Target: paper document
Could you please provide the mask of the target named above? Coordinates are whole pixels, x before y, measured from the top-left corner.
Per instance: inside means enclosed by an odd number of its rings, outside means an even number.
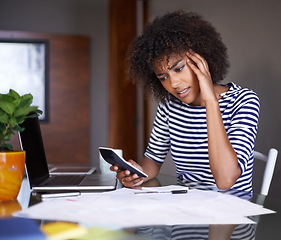
[[[243,224],[254,223],[246,216],[250,216],[273,213],[274,211],[266,209],[261,206],[234,196],[213,191],[195,190],[190,190],[186,187],[174,185],[170,186],[153,188],[143,188],[139,190],[124,188],[109,192],[99,193],[84,193],[80,196],[69,198],[57,199],[45,201],[29,208],[15,213],[15,216],[39,219],[69,221],[77,222],[87,224],[90,226],[98,226],[114,228],[123,228],[140,226],[157,225],[201,224]],[[164,194],[160,193],[142,194],[134,194],[137,192],[146,191],[159,192],[176,190],[188,190],[188,192],[183,194]]]

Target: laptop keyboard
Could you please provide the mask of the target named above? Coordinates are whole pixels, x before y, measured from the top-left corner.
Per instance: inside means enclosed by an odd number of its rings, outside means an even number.
[[[46,184],[45,185],[59,186],[64,185],[70,185],[68,186],[75,185],[79,185],[79,183],[83,180],[85,176],[81,175],[64,175],[62,176],[54,176],[50,177]]]

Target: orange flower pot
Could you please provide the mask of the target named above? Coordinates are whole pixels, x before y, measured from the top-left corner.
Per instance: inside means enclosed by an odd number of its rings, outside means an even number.
[[[11,201],[4,201],[0,202],[0,218],[8,217],[12,217],[12,214],[15,212],[22,210],[20,203],[19,204],[18,200],[15,200]]]
[[[24,173],[25,159],[25,151],[21,151],[17,152],[0,152],[0,201],[7,201],[14,200],[17,198],[21,185]]]

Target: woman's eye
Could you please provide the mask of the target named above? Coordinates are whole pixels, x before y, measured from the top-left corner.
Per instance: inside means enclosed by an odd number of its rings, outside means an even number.
[[[161,81],[161,82],[165,80],[167,77],[162,77],[158,79]]]
[[[181,70],[185,67],[183,66],[180,67],[175,69],[176,73],[177,72],[183,71]]]

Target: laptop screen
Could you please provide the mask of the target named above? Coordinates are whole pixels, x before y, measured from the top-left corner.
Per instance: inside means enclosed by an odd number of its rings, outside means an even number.
[[[25,120],[20,126],[26,129],[20,133],[20,137],[22,146],[22,149],[26,151],[26,167],[29,180],[31,186],[35,185],[43,180],[47,179],[49,176],[49,172],[45,152],[41,133],[40,124],[38,118],[30,118]]]

